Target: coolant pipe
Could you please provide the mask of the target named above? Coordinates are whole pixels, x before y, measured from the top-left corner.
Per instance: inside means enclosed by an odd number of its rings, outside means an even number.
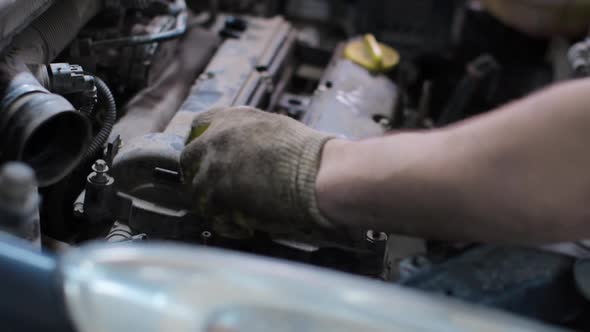
[[[97,14],[101,11],[104,5],[104,1],[100,0],[61,0],[54,3],[46,12],[34,21],[31,25],[15,38],[11,46],[11,55],[20,59],[27,64],[50,64],[78,34],[81,29]]]
[[[53,184],[60,180],[72,171],[78,164],[88,149],[91,139],[91,127],[88,119],[76,110],[65,98],[51,93],[41,86],[32,73],[23,66],[1,63],[0,68],[0,162],[15,160],[24,162],[33,168],[40,186],[45,186]]]

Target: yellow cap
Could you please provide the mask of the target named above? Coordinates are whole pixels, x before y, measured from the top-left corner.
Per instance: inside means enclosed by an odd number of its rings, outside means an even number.
[[[378,42],[372,34],[366,34],[363,38],[349,42],[345,49],[344,54],[346,58],[373,72],[388,72],[398,65],[400,60],[400,55],[396,50],[388,46]]]

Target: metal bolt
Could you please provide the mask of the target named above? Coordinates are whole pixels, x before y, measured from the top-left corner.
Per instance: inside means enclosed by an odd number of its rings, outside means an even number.
[[[275,88],[274,84],[273,77],[268,71],[265,70],[260,72],[262,82],[263,81],[265,85],[266,83],[267,92],[271,93],[273,92]]]
[[[95,171],[90,175],[89,180],[94,183],[101,184],[107,184],[110,180],[111,179],[108,175],[109,168],[107,163],[103,160],[98,159],[92,166],[92,170]]]
[[[99,159],[93,164],[92,168],[95,172],[99,172],[103,173],[108,171],[108,167],[107,163],[103,160]]]
[[[317,94],[327,91],[328,89],[325,85],[321,85],[316,89],[315,94]]]
[[[374,231],[372,230],[368,230],[366,234],[367,241],[374,243],[378,242],[387,241],[388,237],[386,233]]]
[[[96,224],[100,223],[112,217],[112,212],[110,206],[113,193],[113,186],[115,179],[108,174],[109,168],[107,163],[103,160],[97,160],[92,167],[93,171],[87,178],[86,188],[84,198],[84,212],[89,222]]]
[[[212,233],[208,231],[204,231],[201,233],[202,243],[203,245],[207,245],[209,239],[211,238],[212,234]]]
[[[198,80],[203,81],[207,80],[212,79],[215,77],[215,73],[213,72],[208,72],[201,74],[198,78]]]

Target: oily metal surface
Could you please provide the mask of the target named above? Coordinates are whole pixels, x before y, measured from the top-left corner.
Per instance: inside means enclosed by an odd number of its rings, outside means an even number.
[[[378,119],[388,119],[393,113],[397,99],[397,89],[394,83],[383,75],[373,75],[359,65],[338,56],[331,64],[312,100],[311,104],[303,120],[305,124],[312,128],[348,139],[355,140],[384,135],[387,127],[379,123]]]
[[[294,43],[294,30],[283,18],[278,17],[270,19],[248,18],[248,29],[237,39],[228,39],[221,45],[201,76],[196,80],[185,102],[169,123],[163,132],[156,132],[125,140],[113,164],[113,175],[116,179],[117,201],[117,218],[142,232],[166,238],[176,238],[201,231],[190,212],[191,200],[182,183],[179,163],[180,155],[189,137],[192,120],[196,115],[212,108],[245,105],[256,107],[264,107],[262,103],[273,90],[274,83],[291,53]]]

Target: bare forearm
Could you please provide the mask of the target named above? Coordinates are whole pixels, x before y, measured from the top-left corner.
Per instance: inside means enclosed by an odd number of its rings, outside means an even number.
[[[337,224],[361,224],[385,230],[435,238],[517,243],[533,243],[590,238],[590,151],[590,81],[579,81],[550,89],[486,115],[446,129],[420,133],[407,133],[360,142],[331,141],[326,145],[317,182],[318,200],[322,212]]]

